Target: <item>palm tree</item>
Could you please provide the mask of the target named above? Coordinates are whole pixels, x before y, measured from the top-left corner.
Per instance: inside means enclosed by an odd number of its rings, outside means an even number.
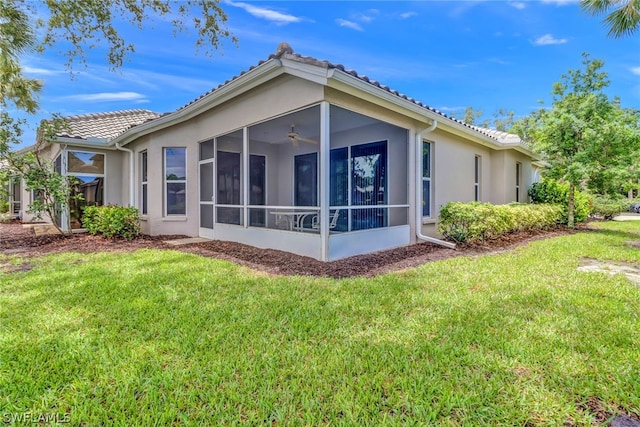
[[[595,16],[600,16],[605,15],[604,22],[609,31],[608,35],[617,38],[624,36],[629,36],[636,32],[640,26],[640,0],[580,0],[580,4],[583,10],[589,14]]]

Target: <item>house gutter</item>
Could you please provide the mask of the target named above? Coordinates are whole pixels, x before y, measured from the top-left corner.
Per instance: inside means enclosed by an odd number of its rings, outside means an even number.
[[[130,186],[129,190],[130,194],[129,201],[129,206],[131,207],[135,206],[135,194],[134,196],[135,188],[135,179],[134,181],[135,163],[134,152],[130,149],[122,147],[117,141],[115,144],[116,149],[122,151],[129,153],[129,178]]]
[[[420,172],[422,169],[422,144],[423,134],[429,133],[435,130],[438,124],[437,120],[433,119],[431,126],[415,133],[415,147],[416,170],[415,174],[416,178],[415,196],[416,216],[415,232],[417,237],[422,240],[449,248],[455,249],[456,245],[452,243],[422,234],[422,211],[420,202],[422,199],[422,177]]]

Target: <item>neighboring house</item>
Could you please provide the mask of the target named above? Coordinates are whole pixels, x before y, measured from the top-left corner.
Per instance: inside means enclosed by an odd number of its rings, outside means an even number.
[[[49,154],[59,170],[80,180],[74,191],[84,194],[84,204],[136,205],[142,216],[142,231],[148,235],[179,234],[231,241],[292,252],[326,261],[410,244],[424,238],[440,243],[435,228],[440,206],[450,201],[527,202],[527,190],[534,176],[534,153],[517,136],[465,124],[340,65],[297,55],[285,42],[267,59],[172,113],[162,115],[142,110],[75,116],[68,119],[72,134],[59,137]],[[81,227],[81,206],[73,205],[63,218],[63,226]]]

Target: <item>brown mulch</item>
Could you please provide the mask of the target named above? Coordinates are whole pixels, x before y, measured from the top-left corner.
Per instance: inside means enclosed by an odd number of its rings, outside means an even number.
[[[83,253],[98,252],[129,252],[144,248],[179,250],[208,257],[228,260],[269,274],[282,275],[300,275],[339,278],[361,276],[373,276],[418,266],[428,262],[459,256],[493,253],[510,249],[532,241],[576,232],[561,226],[551,231],[514,233],[481,245],[468,245],[460,246],[455,250],[429,243],[422,243],[330,262],[322,262],[309,258],[277,250],[261,249],[233,242],[215,241],[178,246],[167,245],[164,241],[183,237],[185,236],[143,236],[132,241],[117,239],[108,239],[83,233],[68,235],[51,235],[35,236],[33,229],[25,228],[18,222],[0,224],[0,253],[21,255],[27,257],[70,251]]]

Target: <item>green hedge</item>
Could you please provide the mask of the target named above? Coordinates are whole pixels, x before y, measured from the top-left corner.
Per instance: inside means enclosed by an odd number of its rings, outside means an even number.
[[[108,238],[118,237],[132,240],[137,237],[140,233],[139,215],[137,209],[133,207],[110,206],[88,206],[83,209],[82,225],[90,234],[101,234]]]
[[[614,199],[602,196],[597,196],[593,198],[592,203],[591,215],[601,217],[610,221],[614,217],[625,211],[628,211],[631,204],[627,199]]]
[[[557,204],[563,206],[563,213],[561,222],[565,224],[568,222],[568,207],[569,185],[565,184],[549,179],[544,179],[540,182],[532,184],[528,192],[531,202],[537,204]],[[590,197],[586,194],[576,190],[574,198],[574,222],[584,222],[590,215],[592,203]]]
[[[460,202],[451,202],[441,207],[438,227],[438,231],[448,239],[458,242],[474,243],[497,238],[508,233],[519,231],[540,230],[552,227],[561,221],[563,210],[561,206],[548,204],[522,204],[494,205],[489,203],[475,202],[464,203]]]

